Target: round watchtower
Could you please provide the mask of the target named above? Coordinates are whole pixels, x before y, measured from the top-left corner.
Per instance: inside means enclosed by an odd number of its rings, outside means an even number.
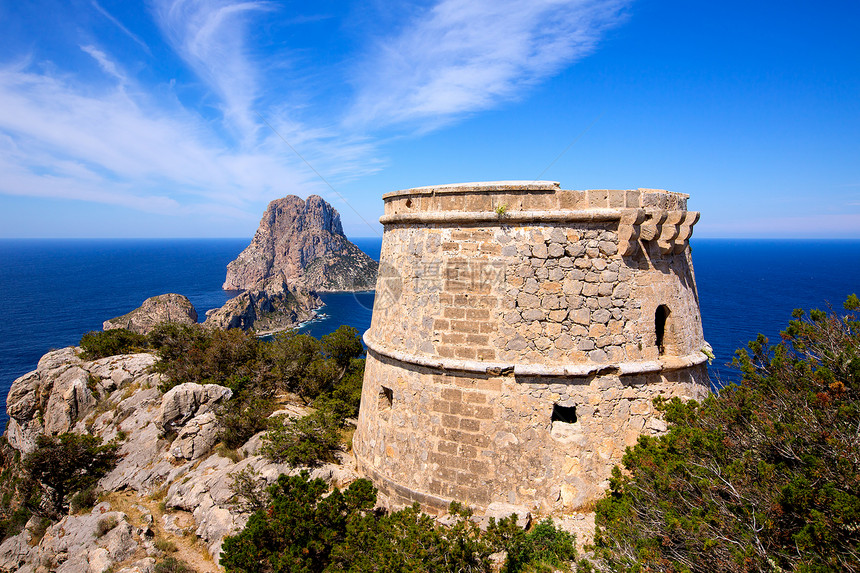
[[[454,499],[482,511],[495,502],[517,505],[543,513],[574,509],[601,495],[613,467],[641,433],[658,434],[667,428],[652,404],[654,396],[700,398],[708,394],[707,356],[688,241],[699,213],[686,211],[687,195],[651,189],[563,191],[558,183],[513,181],[424,187],[386,194],[380,270],[371,326],[364,336],[368,351],[359,419],[352,446],[360,469],[396,507],[418,501],[426,511],[443,512]]]

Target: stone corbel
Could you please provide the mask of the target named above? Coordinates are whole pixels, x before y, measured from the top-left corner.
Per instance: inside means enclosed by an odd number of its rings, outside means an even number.
[[[621,255],[626,256],[632,255],[638,248],[638,241],[640,234],[640,225],[645,219],[646,215],[644,209],[631,209],[625,211],[622,215],[619,225],[618,232],[619,243],[618,248]]]
[[[678,235],[680,222],[685,218],[686,212],[682,211],[669,211],[660,229],[660,234],[657,243],[660,250],[663,254],[669,254],[673,253],[675,246],[674,240]]]
[[[692,235],[693,231],[693,227],[700,217],[700,212],[687,212],[682,222],[680,223],[678,233],[674,241],[674,254],[681,254],[687,247],[689,239]]]
[[[649,210],[647,213],[648,218],[640,227],[640,238],[646,241],[650,241],[656,238],[659,234],[660,230],[660,226],[667,214],[665,210]]]

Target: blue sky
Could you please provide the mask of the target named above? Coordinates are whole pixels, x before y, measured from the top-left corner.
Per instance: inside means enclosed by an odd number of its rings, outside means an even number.
[[[321,194],[340,211],[348,236],[371,236],[381,231],[382,193],[410,187],[468,181],[538,178],[559,181],[568,189],[655,187],[691,194],[689,208],[703,212],[695,231],[698,237],[860,238],[860,2],[551,0],[315,1],[154,0],[142,3],[111,0],[0,0],[0,237],[251,237],[269,200],[288,195]]]

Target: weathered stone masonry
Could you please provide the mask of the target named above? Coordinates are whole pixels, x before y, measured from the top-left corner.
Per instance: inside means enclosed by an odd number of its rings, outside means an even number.
[[[365,335],[368,353],[358,428],[352,443],[359,467],[396,506],[419,501],[427,511],[443,511],[453,499],[483,510],[494,501],[518,505],[543,513],[574,509],[602,494],[612,467],[641,433],[659,433],[666,428],[651,404],[656,395],[702,398],[708,391],[707,360],[688,240],[699,214],[686,211],[686,195],[650,189],[569,191],[552,182],[496,182],[410,189],[385,195],[384,233],[379,277],[371,327]]]

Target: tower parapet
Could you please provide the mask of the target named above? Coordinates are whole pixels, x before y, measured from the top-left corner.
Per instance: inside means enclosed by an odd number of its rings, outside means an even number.
[[[613,466],[642,433],[659,433],[666,428],[652,404],[655,396],[700,398],[708,393],[707,360],[688,240],[699,213],[686,211],[686,195],[654,189],[563,191],[558,183],[505,181],[418,188],[386,194],[380,272],[371,326],[364,336],[368,351],[360,416],[352,445],[361,471],[370,477],[395,506],[419,501],[426,511],[444,511],[453,499],[483,510],[496,501],[546,513],[577,508],[602,494]]]

